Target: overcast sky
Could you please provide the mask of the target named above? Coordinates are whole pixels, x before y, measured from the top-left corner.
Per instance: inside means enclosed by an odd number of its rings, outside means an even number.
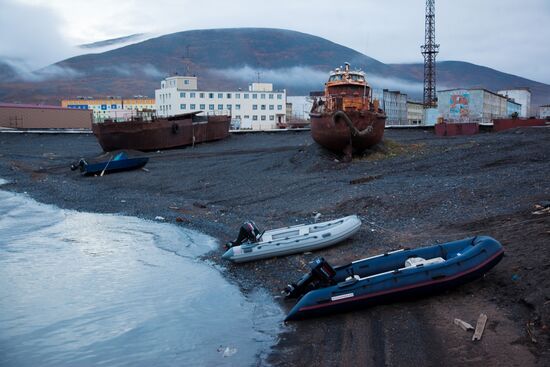
[[[153,0],[0,0],[0,58],[21,59],[34,69],[76,54],[74,45],[92,42],[144,32],[157,35],[194,29],[238,27],[268,27],[289,29],[316,35],[352,48],[385,63],[422,62],[420,47],[424,38],[424,22],[425,0],[349,0],[345,1],[325,0],[279,0],[271,1],[249,0]],[[436,41],[442,45],[437,60],[458,60],[471,62],[550,84],[550,0],[436,0]]]

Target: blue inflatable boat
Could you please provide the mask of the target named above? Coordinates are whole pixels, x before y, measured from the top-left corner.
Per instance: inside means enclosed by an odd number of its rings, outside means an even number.
[[[346,265],[332,268],[322,257],[310,262],[311,272],[302,277],[298,282],[287,286],[284,291],[287,298],[298,298],[298,302],[287,315],[286,320],[291,320],[349,310],[386,302],[398,301],[406,297],[421,295],[442,290],[465,283],[481,276],[492,268],[502,259],[504,252],[502,245],[492,237],[478,236],[457,241],[421,248],[394,251],[356,261]]]
[[[71,170],[75,170],[79,168],[83,175],[93,175],[98,174],[102,175],[108,173],[137,169],[142,167],[147,163],[149,159],[148,157],[129,158],[126,152],[120,152],[107,161],[96,163],[89,163],[82,157],[79,162],[71,165]]]

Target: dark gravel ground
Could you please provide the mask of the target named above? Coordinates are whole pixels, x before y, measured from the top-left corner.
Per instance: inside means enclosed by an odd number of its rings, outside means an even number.
[[[295,365],[344,366],[477,365],[550,366],[550,213],[533,214],[536,204],[550,200],[550,128],[524,128],[467,137],[436,138],[430,130],[387,130],[383,145],[348,164],[337,162],[338,157],[325,151],[313,143],[308,132],[234,135],[228,139],[191,148],[151,153],[146,173],[141,170],[97,177],[82,177],[67,168],[74,159],[99,156],[102,152],[93,135],[69,135],[0,134],[0,176],[10,181],[3,189],[28,193],[36,200],[69,209],[133,215],[149,219],[162,215],[167,221],[197,229],[216,237],[223,243],[235,236],[242,220],[253,219],[260,227],[271,228],[310,221],[317,212],[325,220],[356,213],[365,223],[359,233],[344,243],[319,252],[238,265],[221,262],[222,249],[209,254],[209,258],[225,266],[226,274],[246,292],[256,287],[267,287],[286,310],[293,306],[277,296],[287,282],[297,280],[306,269],[307,262],[320,254],[336,265],[392,249],[425,245],[481,234],[493,236],[502,242],[506,251],[505,259],[482,279],[433,297],[374,307],[354,312],[298,322],[286,326],[277,346],[271,351],[269,362],[276,366]],[[487,313],[489,320],[482,341],[473,343],[470,334],[452,324],[455,317],[474,324],[480,312]]]

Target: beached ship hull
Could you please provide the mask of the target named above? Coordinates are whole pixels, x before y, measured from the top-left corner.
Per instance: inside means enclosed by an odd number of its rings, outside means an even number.
[[[333,113],[310,113],[311,123],[311,134],[314,140],[322,146],[332,151],[348,154],[352,151],[359,153],[376,144],[382,140],[384,132],[386,116],[383,114],[370,111],[348,111],[346,114],[357,131],[365,131],[364,135],[355,134],[346,123],[343,118],[337,118]]]
[[[174,148],[210,141],[219,140],[229,136],[230,116],[209,116],[203,119],[192,114],[164,118],[158,118],[149,122],[128,121],[124,122],[108,122],[93,124],[92,129],[104,151],[110,151],[122,149],[130,149],[144,151],[149,151]]]

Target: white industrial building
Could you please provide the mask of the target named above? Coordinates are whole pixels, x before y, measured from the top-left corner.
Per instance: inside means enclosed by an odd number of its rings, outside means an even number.
[[[379,100],[381,108],[385,111],[386,117],[386,126],[391,126],[408,125],[407,108],[407,94],[404,94],[399,91],[391,91],[387,89],[383,89],[382,91],[378,90],[373,90],[373,99]]]
[[[482,88],[474,88],[470,89],[454,89],[437,91],[438,103],[438,110],[439,114],[446,122],[475,122],[490,125],[493,119],[502,118],[508,118],[521,111],[521,105],[509,98]]]
[[[423,103],[419,102],[409,101],[407,101],[407,116],[408,124],[411,125],[423,125],[424,116],[424,112]]]
[[[155,90],[156,111],[159,116],[168,116],[199,111],[203,114],[213,115],[228,114],[232,115],[232,125],[242,129],[265,130],[277,128],[277,124],[286,124],[286,90],[275,91],[271,83],[251,83],[247,91],[237,90],[222,91],[208,90],[198,90],[197,76],[179,76],[175,75],[162,80],[160,89]]]
[[[531,92],[529,88],[518,88],[516,89],[499,90],[497,93],[513,100],[517,103],[521,104],[521,112],[519,112],[519,117],[527,118],[531,116],[530,114],[531,98]]]
[[[543,118],[542,119],[546,118],[550,118],[550,105],[543,105],[539,107],[539,118]]]

